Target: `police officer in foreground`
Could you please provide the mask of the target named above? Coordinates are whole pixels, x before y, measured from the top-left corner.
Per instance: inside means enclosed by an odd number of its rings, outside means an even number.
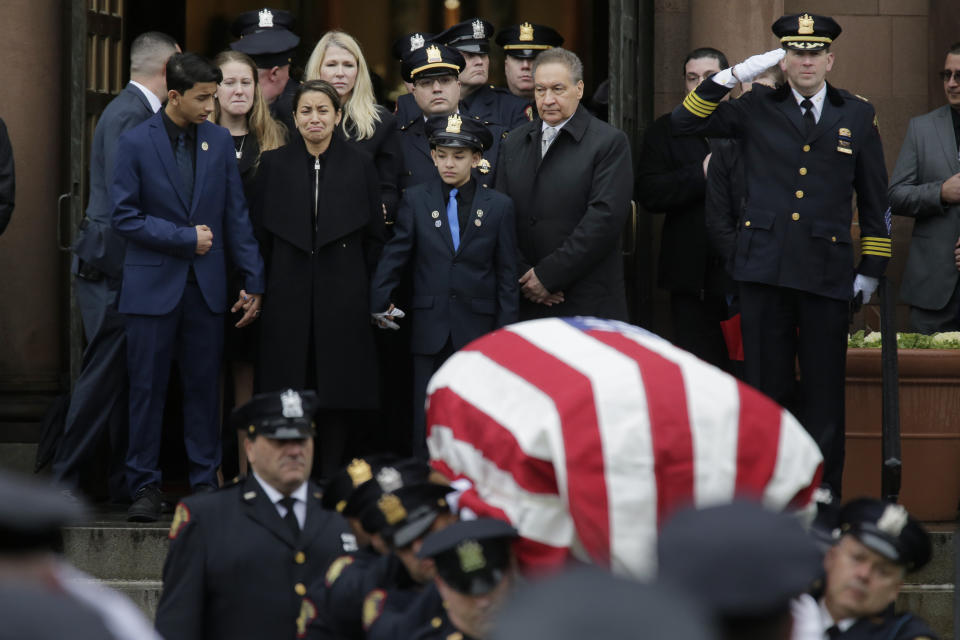
[[[839,498],[844,456],[844,396],[847,335],[851,305],[868,302],[891,255],[890,231],[884,215],[887,208],[887,177],[875,110],[867,101],[825,82],[835,58],[829,47],[842,30],[831,17],[798,13],[779,18],[771,27],[783,46],[723,70],[700,83],[672,112],[671,121],[677,133],[741,139],[748,197],[741,215],[733,277],[739,283],[746,381],[792,411],[817,442],[824,457],[823,487]],[[778,89],[759,86],[735,101],[721,101],[738,82],[749,82],[778,61],[788,82]],[[856,196],[862,259],[855,270],[851,231],[854,192]],[[801,390],[799,402],[794,402],[795,361],[799,359]]]
[[[923,528],[902,506],[874,499],[865,498],[852,501],[839,510],[837,526],[833,533],[836,543],[828,550],[824,559],[825,583],[819,596],[803,595],[793,603],[794,640],[821,640],[826,638],[903,640],[935,638],[934,634],[923,620],[912,614],[894,614],[894,603],[907,573],[921,568],[930,560],[932,549],[929,536]]]
[[[701,603],[714,618],[720,637],[724,640],[789,640],[793,623],[790,606],[791,599],[811,589],[821,575],[822,555],[815,542],[806,534],[795,516],[772,512],[755,503],[736,502],[731,504],[681,511],[668,520],[658,537],[658,565],[660,582],[687,593]]]
[[[163,570],[163,592],[156,615],[156,626],[165,638],[205,640],[245,638],[293,638],[316,616],[316,605],[306,596],[306,584],[340,554],[357,550],[355,540],[340,514],[323,509],[320,489],[309,480],[312,463],[315,429],[312,418],[319,404],[315,392],[289,390],[258,395],[232,413],[231,428],[243,428],[249,435],[244,447],[253,472],[239,483],[216,492],[192,495],[177,506],[169,534],[170,547]]]
[[[264,98],[267,102],[272,116],[286,125],[289,132],[293,132],[295,128],[293,120],[293,97],[300,83],[290,76],[290,68],[295,50],[301,39],[292,30],[294,19],[291,12],[264,8],[259,10],[249,11],[240,14],[231,27],[233,34],[240,39],[230,44],[231,49],[245,53],[255,60],[258,68],[258,80]]]
[[[425,129],[425,119],[431,116],[447,116],[459,112],[463,118],[471,117],[476,121],[481,121],[489,129],[492,136],[492,144],[484,151],[482,160],[474,172],[474,177],[481,186],[488,187],[493,184],[500,143],[506,134],[506,129],[498,124],[487,122],[472,114],[468,116],[466,107],[460,100],[460,81],[458,77],[465,64],[463,56],[456,50],[435,43],[431,43],[408,54],[402,61],[402,78],[413,85],[413,96],[419,110],[409,121],[398,120],[401,132],[401,144],[406,174],[401,177],[401,188],[405,189],[411,186],[434,180],[438,173],[430,153],[430,145]]]
[[[526,114],[531,121],[535,113],[534,94],[533,61],[541,51],[563,45],[564,39],[557,31],[548,26],[526,22],[503,28],[496,36],[495,41],[504,50],[504,69],[507,88],[512,94],[527,101],[529,112]]]
[[[490,39],[494,33],[493,25],[486,20],[475,18],[457,24],[440,33],[435,37],[436,41],[459,51],[465,59],[465,64],[460,74],[461,89],[460,98],[464,111],[484,122],[499,124],[509,130],[533,119],[534,112],[529,108],[529,102],[515,96],[505,89],[495,87],[489,83],[489,63]]]

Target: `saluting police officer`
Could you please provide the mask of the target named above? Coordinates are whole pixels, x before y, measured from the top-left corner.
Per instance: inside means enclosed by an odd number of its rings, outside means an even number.
[[[296,130],[293,119],[293,97],[301,83],[290,77],[290,68],[295,50],[301,39],[292,30],[294,19],[291,12],[264,8],[260,10],[248,11],[240,14],[231,27],[233,34],[240,39],[230,44],[231,49],[245,53],[253,58],[258,68],[258,82],[264,98],[267,102],[272,116],[286,125],[289,132]]]
[[[837,542],[828,551],[824,559],[825,585],[818,598],[808,595],[801,596],[793,604],[794,627],[793,640],[859,639],[909,640],[935,638],[934,634],[923,620],[912,614],[894,614],[893,606],[907,573],[920,569],[930,560],[932,549],[929,535],[903,506],[874,499],[865,498],[852,501],[840,509],[837,526],[832,533]]]
[[[528,109],[529,102],[515,96],[505,89],[495,87],[489,84],[489,63],[490,39],[494,33],[494,27],[489,21],[477,18],[459,23],[436,35],[435,40],[460,52],[466,61],[460,75],[460,97],[464,111],[484,122],[496,123],[509,130],[519,125],[532,120],[534,113],[532,109]]]
[[[831,18],[818,15],[784,15],[771,26],[783,48],[753,57],[700,83],[671,114],[677,133],[742,138],[748,196],[739,227],[733,277],[739,282],[746,381],[782,404],[790,406],[795,383],[795,360],[799,358],[802,393],[795,413],[820,446],[825,460],[824,487],[839,497],[844,455],[844,391],[848,320],[851,301],[868,301],[891,255],[890,228],[885,220],[887,177],[874,108],[866,101],[824,81],[835,60],[829,45],[841,34],[841,27]],[[788,81],[779,89],[758,86],[736,101],[720,101],[739,82],[748,82],[778,61]],[[856,192],[862,259],[854,271],[851,230],[853,193]]]
[[[468,116],[464,105],[459,102],[460,84],[458,77],[465,64],[463,56],[457,51],[439,44],[431,43],[408,54],[402,62],[402,77],[413,85],[412,95],[419,109],[418,113],[405,122],[398,118],[406,173],[401,178],[401,189],[433,180],[437,175],[437,169],[431,156],[429,141],[425,131],[425,120],[431,116],[448,116],[455,113],[478,120],[475,116]],[[484,151],[482,160],[474,172],[474,176],[480,186],[489,187],[493,185],[500,142],[506,134],[506,129],[498,124],[483,121],[492,135],[492,144]]]
[[[177,506],[169,534],[170,546],[163,572],[163,592],[156,615],[156,626],[165,638],[206,640],[244,638],[292,638],[316,616],[316,604],[307,595],[306,584],[340,554],[356,551],[356,542],[342,517],[322,508],[320,489],[309,480],[312,463],[315,428],[312,418],[319,404],[315,392],[289,390],[258,395],[232,414],[232,428],[241,428],[247,433],[246,452],[253,473],[234,486],[215,492],[190,496]]]
[[[562,46],[564,39],[557,31],[548,26],[528,22],[503,28],[496,36],[495,41],[504,51],[504,69],[507,88],[512,94],[527,101],[528,119],[532,120],[536,112],[534,96],[533,60],[542,51],[550,48]]]

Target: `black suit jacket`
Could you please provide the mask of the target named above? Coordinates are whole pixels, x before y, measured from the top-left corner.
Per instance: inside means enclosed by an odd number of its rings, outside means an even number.
[[[76,257],[112,278],[119,279],[122,271],[125,246],[125,240],[111,228],[111,218],[113,204],[109,191],[113,179],[114,161],[119,139],[121,134],[148,119],[154,114],[147,99],[137,86],[129,84],[107,106],[97,123],[90,152],[90,173],[88,206],[72,248]],[[74,272],[79,267],[75,263]]]
[[[407,189],[402,199],[393,238],[386,245],[371,284],[371,312],[386,311],[407,265],[412,264],[413,281],[411,350],[420,355],[440,352],[449,337],[455,350],[497,328],[516,321],[518,309],[515,226],[513,204],[508,197],[491,189],[478,187],[463,229],[458,250],[454,251],[440,177],[435,176],[430,182]]]
[[[343,126],[338,126],[335,131],[337,136],[365,152],[373,161],[380,179],[380,190],[381,200],[386,209],[387,220],[393,222],[399,201],[400,179],[403,172],[403,157],[400,145],[400,139],[394,116],[378,105],[376,108],[381,120],[376,124],[373,136],[359,141],[354,131],[350,130],[350,139],[346,137]]]
[[[163,572],[164,585],[156,616],[156,627],[165,638],[181,640],[234,640],[238,638],[295,638],[299,616],[304,612],[303,627],[315,614],[315,605],[303,602],[307,586],[314,576],[323,572],[332,559],[346,551],[356,551],[355,541],[341,515],[322,509],[319,489],[310,482],[308,490],[306,523],[297,541],[255,478],[251,476],[237,484],[214,493],[190,496],[179,505],[170,532],[171,541]]]
[[[497,189],[510,196],[515,204],[520,261],[518,273],[522,276],[531,266],[545,287],[551,292],[564,291],[565,302],[551,307],[521,300],[521,319],[536,317],[587,315],[623,320],[627,318],[622,259],[620,253],[620,236],[629,213],[633,176],[630,148],[625,134],[592,116],[581,104],[562,129],[541,161],[541,119],[512,130],[502,144],[497,177]]]

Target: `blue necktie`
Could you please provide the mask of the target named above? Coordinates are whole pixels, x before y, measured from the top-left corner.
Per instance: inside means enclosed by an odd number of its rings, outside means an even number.
[[[450,190],[449,200],[447,206],[447,216],[453,243],[454,250],[457,251],[460,243],[460,237],[457,202],[456,197],[458,191],[457,187]]]
[[[182,133],[177,137],[176,155],[176,162],[181,175],[184,191],[184,198],[187,203],[189,211],[191,206],[194,186],[194,177],[193,160],[186,144],[186,134]]]

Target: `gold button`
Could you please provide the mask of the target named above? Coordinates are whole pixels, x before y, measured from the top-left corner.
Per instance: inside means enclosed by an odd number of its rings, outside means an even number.
[[[837,240],[835,236],[832,236],[831,239],[831,240],[834,244]]]
[[[791,217],[793,221],[798,221],[800,217],[799,213],[795,212],[793,212]]]
[[[802,176],[806,175],[807,174],[807,170],[805,167],[801,167],[799,170],[799,174]]]
[[[440,617],[434,617],[431,621],[431,626],[434,628],[438,628],[442,625],[442,621]]]
[[[306,558],[305,554],[301,551],[298,551],[295,555],[294,559],[297,564],[303,564],[306,562]]]
[[[751,222],[748,220],[749,221],[745,221],[744,225],[745,227],[749,227],[751,226]]]
[[[296,594],[300,596],[304,596],[306,593],[306,587],[301,583],[297,583],[294,588]]]
[[[805,152],[809,152],[810,150],[810,145],[804,145],[801,149]]]
[[[801,190],[797,190],[795,194],[796,196],[796,198],[801,199],[804,197],[804,192]]]

